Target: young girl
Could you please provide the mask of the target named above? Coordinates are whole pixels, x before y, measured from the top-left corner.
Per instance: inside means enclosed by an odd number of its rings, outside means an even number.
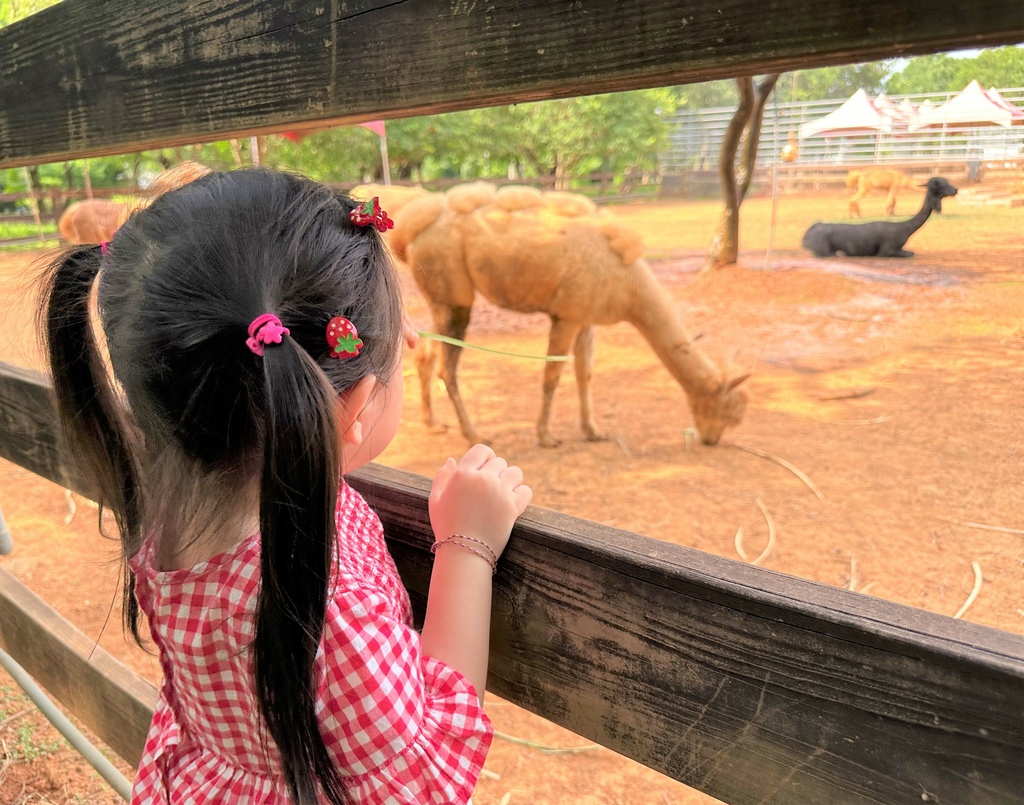
[[[72,250],[50,267],[45,301],[46,341],[61,420],[75,456],[117,518],[126,562],[125,620],[137,641],[139,609],[146,615],[165,676],[135,783],[133,804],[216,803],[464,803],[469,799],[489,748],[491,730],[481,705],[486,679],[492,573],[515,520],[532,497],[520,471],[480,444],[445,464],[434,479],[429,505],[436,554],[422,636],[411,629],[409,600],[385,546],[380,521],[342,476],[376,458],[394,436],[401,411],[403,318],[398,279],[379,233],[391,223],[375,203],[364,205],[293,175],[260,170],[208,175],[161,197],[126,221],[109,244]],[[94,332],[89,303],[95,286],[101,332]]]

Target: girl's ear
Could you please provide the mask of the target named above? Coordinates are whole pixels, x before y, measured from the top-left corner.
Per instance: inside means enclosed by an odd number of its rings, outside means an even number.
[[[361,416],[378,384],[375,376],[369,375],[361,379],[340,396],[338,419],[338,430],[341,435],[342,445],[358,446],[363,440],[363,425]]]

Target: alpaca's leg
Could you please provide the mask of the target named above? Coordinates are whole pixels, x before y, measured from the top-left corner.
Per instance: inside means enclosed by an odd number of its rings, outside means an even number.
[[[457,366],[463,348],[442,342],[441,346],[443,358],[440,365],[439,373],[456,412],[464,436],[472,443],[481,441],[470,420],[459,391],[457,377]],[[435,318],[440,333],[460,340],[464,340],[470,319],[471,307],[454,307],[434,306]]]
[[[849,217],[861,217],[861,212],[858,203],[863,194],[859,192],[849,201]]]
[[[887,201],[886,212],[887,216],[893,216],[895,213],[896,198],[898,189],[894,184],[887,196]]]
[[[548,361],[545,366],[541,412],[537,424],[538,444],[543,447],[556,447],[561,443],[550,435],[548,427],[554,392],[558,384],[563,365],[562,361]],[[577,324],[553,318],[549,338],[548,355],[567,355],[572,346],[577,329]]]
[[[876,256],[889,258],[896,257],[900,258],[913,256],[914,253],[903,249],[901,245],[895,245],[891,244],[887,245],[883,244],[879,249]]]
[[[585,437],[590,441],[599,441],[604,438],[597,430],[592,417],[592,396],[590,390],[590,385],[592,374],[595,339],[594,326],[588,326],[581,329],[576,337],[574,348],[575,362],[575,371],[580,402],[580,424]]]
[[[439,365],[442,358],[442,346],[439,342],[423,339],[415,351],[415,361],[420,385],[421,399],[421,420],[430,432],[437,433],[446,431],[446,427],[436,421],[433,408],[433,380],[439,373]],[[446,334],[450,327],[451,309],[443,304],[432,304],[431,308],[434,331],[439,334]]]
[[[415,360],[420,384],[421,398],[421,413],[422,421],[431,433],[441,433],[447,430],[447,426],[435,420],[432,403],[432,389],[435,377],[437,376],[438,364],[442,354],[439,342],[423,339],[415,351]]]

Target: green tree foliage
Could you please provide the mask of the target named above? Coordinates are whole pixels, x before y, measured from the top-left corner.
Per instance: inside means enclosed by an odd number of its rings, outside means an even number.
[[[719,80],[704,83],[673,87],[668,90],[675,103],[676,109],[696,109],[727,106],[735,106],[739,100],[736,82],[732,80]]]
[[[985,50],[972,60],[971,77],[976,78],[984,87],[1005,88],[1024,87],[1024,47],[1017,46]],[[970,77],[963,81],[963,86],[969,83]],[[965,74],[961,73],[959,77],[963,78]]]
[[[665,112],[673,111],[676,105],[672,92],[665,90],[646,90],[636,92],[589,96],[554,101],[507,106],[478,112],[472,125],[477,148],[484,147],[489,154],[489,163],[503,173],[511,166],[522,177],[554,177],[557,184],[563,187],[569,178],[597,170],[620,173],[630,169],[653,169],[656,165],[657,153],[667,134],[662,118]]]
[[[882,90],[886,79],[893,69],[890,60],[858,64],[834,66],[801,71],[796,74],[796,82],[793,81],[793,73],[786,74],[780,80],[776,92],[778,102],[834,99],[847,98],[860,88],[874,94]]]
[[[889,78],[885,88],[891,94],[920,94],[934,92],[957,92],[967,86],[975,78],[985,87],[1006,88],[1024,86],[1024,48],[1015,46],[982,50],[976,57],[958,58],[944,53],[910,59],[904,67]]]
[[[55,4],[59,0],[0,0],[0,28],[4,27]]]
[[[886,84],[886,91],[890,94],[900,95],[921,93],[951,91],[964,88],[961,86],[956,86],[960,60],[945,54],[936,54],[910,59],[904,68],[890,77]]]
[[[327,182],[361,181],[366,167],[380,163],[380,153],[377,135],[363,128],[339,127],[311,134],[297,144],[279,135],[267,135],[264,139],[266,149],[265,163],[282,168],[295,170]],[[251,164],[247,142],[242,156],[242,166]]]

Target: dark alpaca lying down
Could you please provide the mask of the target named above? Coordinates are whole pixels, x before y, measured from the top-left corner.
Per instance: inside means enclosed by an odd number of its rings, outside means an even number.
[[[838,251],[850,256],[909,257],[914,253],[903,249],[909,237],[921,227],[933,211],[941,212],[941,198],[957,195],[957,189],[944,178],[932,177],[926,184],[927,191],[923,205],[919,213],[909,220],[898,222],[875,222],[860,224],[844,224],[814,223],[803,236],[802,246],[820,257],[834,256]]]

